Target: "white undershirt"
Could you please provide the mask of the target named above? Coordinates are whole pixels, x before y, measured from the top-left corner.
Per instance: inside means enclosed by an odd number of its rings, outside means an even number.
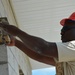
[[[75,75],[75,41],[69,41],[71,42],[63,43],[55,43],[57,44],[58,52],[58,60],[56,61],[61,62],[63,62],[64,75]]]

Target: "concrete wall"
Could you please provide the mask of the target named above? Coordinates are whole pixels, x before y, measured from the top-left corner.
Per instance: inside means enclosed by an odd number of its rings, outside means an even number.
[[[7,47],[7,50],[8,60],[9,74],[9,75],[13,75],[11,74],[15,75],[19,75],[19,70],[23,70],[21,71],[25,74],[23,75],[31,75],[31,69],[30,64],[26,55],[22,52],[16,48],[14,47]]]
[[[4,45],[0,45],[0,75],[31,75],[31,67],[28,57],[21,51],[19,49],[15,47],[9,47]],[[9,22],[9,23],[17,25],[15,24],[17,24],[14,18],[14,16],[10,7],[10,5],[8,1],[9,0],[0,0],[0,17],[7,17],[7,18]]]
[[[0,45],[0,75],[9,75],[8,70],[8,61],[7,58],[8,60],[7,55],[7,51],[5,45]]]

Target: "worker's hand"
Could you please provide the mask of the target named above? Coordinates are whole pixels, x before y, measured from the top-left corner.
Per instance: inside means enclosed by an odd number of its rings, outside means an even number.
[[[0,27],[1,27],[7,32],[12,35],[16,36],[19,32],[17,32],[21,29],[19,29],[15,26],[3,23],[0,23]]]
[[[9,46],[15,46],[15,37],[11,35],[10,38],[10,42],[5,45]]]

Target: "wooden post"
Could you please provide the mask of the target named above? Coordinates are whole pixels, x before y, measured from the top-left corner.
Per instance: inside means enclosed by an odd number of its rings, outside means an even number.
[[[61,62],[62,63],[57,63],[56,66],[56,75],[64,75],[63,63]]]

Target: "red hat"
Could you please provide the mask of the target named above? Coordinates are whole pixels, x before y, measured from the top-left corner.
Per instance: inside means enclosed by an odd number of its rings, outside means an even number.
[[[71,14],[69,18],[62,19],[60,22],[61,25],[64,26],[65,21],[69,19],[70,20],[75,21],[75,12]]]

